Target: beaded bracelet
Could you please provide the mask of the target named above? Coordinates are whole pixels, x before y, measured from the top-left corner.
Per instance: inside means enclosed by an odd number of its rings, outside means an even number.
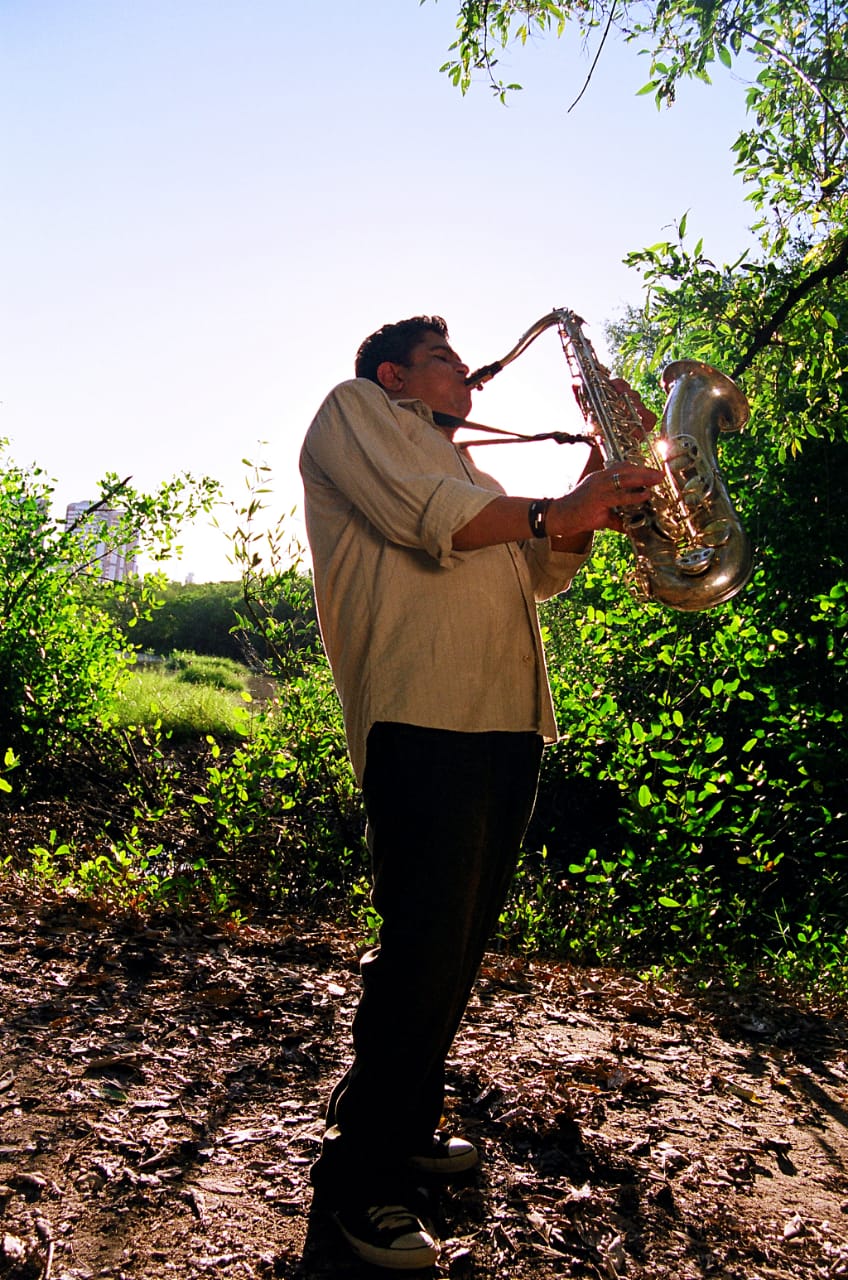
[[[546,538],[546,518],[552,499],[546,498],[539,500],[535,500],[530,503],[528,514],[529,523],[531,534],[534,538]]]

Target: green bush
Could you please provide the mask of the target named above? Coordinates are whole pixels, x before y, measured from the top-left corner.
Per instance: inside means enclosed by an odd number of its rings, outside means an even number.
[[[146,652],[165,657],[177,651],[221,657],[243,662],[245,656],[233,631],[242,596],[241,585],[238,581],[200,584],[168,582],[161,587],[155,609],[139,617],[131,587],[124,599],[115,601],[113,614],[133,643]]]
[[[146,652],[165,657],[180,651],[225,658],[259,668],[268,657],[261,632],[251,624],[246,630],[239,625],[239,617],[245,614],[244,590],[241,580],[202,584],[170,582],[161,586],[154,610],[139,609],[131,583],[122,598],[110,597],[106,603],[110,613],[122,627],[128,640]],[[272,615],[282,622],[292,621],[292,606],[284,594],[266,602]],[[309,612],[304,621],[308,630],[315,621],[314,604],[307,593],[299,603]]]
[[[187,477],[164,484],[155,496],[141,495],[112,475],[100,483],[98,500],[83,519],[68,529],[50,516],[53,487],[39,467],[21,468],[8,456],[7,443],[0,441],[0,690],[0,747],[12,747],[25,759],[41,759],[96,728],[103,713],[124,680],[129,659],[127,641],[104,606],[108,593],[119,598],[126,590],[125,584],[102,581],[100,563],[107,550],[133,546],[158,557],[166,555],[174,540],[179,522],[212,503],[216,488],[210,480],[196,483]],[[137,611],[149,607],[152,596],[144,586],[137,594]],[[122,515],[116,524],[108,523],[100,513],[119,507]]]
[[[258,533],[255,524],[264,511],[263,496],[267,491],[264,468],[253,468],[248,478],[249,502],[235,512],[238,518],[233,544],[235,563],[242,568],[242,606],[235,625],[250,652],[264,655],[262,670],[272,681],[276,695],[257,715],[250,738],[211,767],[204,793],[195,797],[235,884],[258,900],[323,903],[346,896],[361,877],[364,857],[361,802],[346,750],[341,711],[319,637],[310,578],[301,571],[301,548],[287,536],[284,519]]]
[[[843,518],[820,527],[817,557],[809,558],[801,530],[812,525],[823,497],[837,507],[846,503],[832,477],[848,460],[846,445],[832,444],[783,465],[779,493],[767,494],[771,544],[758,546],[758,568],[752,583],[738,599],[706,614],[680,615],[634,601],[621,585],[630,551],[622,541],[606,537],[570,594],[544,606],[550,671],[562,740],[546,753],[530,844],[547,850],[548,912],[544,943],[579,958],[714,960],[812,969],[815,961],[833,975],[844,971],[848,912],[848,818],[844,796],[846,673],[846,532]]]
[[[544,757],[537,807],[499,931],[500,946],[590,960],[612,960],[641,965],[684,963],[765,966],[783,975],[845,988],[848,983],[846,872],[848,829],[844,791],[846,677],[845,624],[848,619],[844,512],[819,532],[817,557],[808,557],[802,537],[823,498],[839,514],[846,501],[830,475],[848,462],[846,446],[832,443],[785,464],[778,480],[772,467],[747,487],[747,523],[757,531],[759,503],[770,512],[769,540],[758,537],[757,572],[743,595],[716,610],[683,616],[633,600],[624,585],[631,549],[615,536],[599,537],[593,557],[568,594],[542,609],[551,682],[562,738]],[[244,609],[235,624],[264,661],[272,698],[238,713],[247,668],[183,653],[132,679],[139,689],[166,678],[146,703],[112,713],[112,726],[153,723],[146,740],[117,739],[114,816],[82,848],[59,834],[35,850],[33,866],[79,891],[107,893],[113,901],[203,902],[213,910],[243,913],[265,906],[338,908],[343,902],[372,931],[376,924],[365,900],[362,806],[346,752],[341,713],[315,624],[310,580],[275,540],[263,558],[248,522],[240,541]],[[121,680],[97,684],[98,699],[83,703],[86,720],[127,698],[130,678],[123,651],[106,623],[97,651],[117,658]],[[11,738],[0,773],[0,792],[16,786],[18,760]],[[194,737],[192,773],[172,746],[182,733]],[[192,703],[183,720],[170,702],[176,689]],[[72,598],[77,609],[92,609],[89,595]],[[215,707],[226,704],[236,723],[223,721]]]

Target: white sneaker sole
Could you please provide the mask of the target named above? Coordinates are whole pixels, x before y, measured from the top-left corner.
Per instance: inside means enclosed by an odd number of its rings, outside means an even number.
[[[400,1270],[418,1270],[432,1267],[437,1262],[441,1251],[440,1244],[436,1239],[425,1232],[421,1243],[407,1248],[402,1247],[384,1248],[373,1246],[351,1234],[344,1226],[337,1216],[333,1215],[334,1221],[353,1252],[362,1260],[368,1263],[385,1269]]]

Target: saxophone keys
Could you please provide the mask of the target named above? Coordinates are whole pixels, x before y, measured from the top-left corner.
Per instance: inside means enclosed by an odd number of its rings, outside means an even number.
[[[680,494],[682,500],[689,509],[693,509],[705,503],[713,494],[713,485],[709,476],[698,473],[689,478],[682,487]]]
[[[725,518],[710,521],[700,532],[700,538],[706,547],[715,548],[726,545],[734,533],[734,526],[732,522]]]
[[[715,558],[715,550],[710,547],[698,547],[682,553],[677,559],[677,567],[682,574],[691,577],[698,576],[706,572]]]
[[[698,457],[699,449],[696,441],[689,436],[679,436],[664,441],[665,449],[664,454],[665,460],[669,465],[690,463]]]

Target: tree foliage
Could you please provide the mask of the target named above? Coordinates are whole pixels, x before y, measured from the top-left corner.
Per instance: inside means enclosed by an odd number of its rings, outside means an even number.
[[[157,607],[150,612],[141,607],[142,584],[133,584],[119,597],[111,596],[107,606],[126,631],[127,637],[143,651],[162,656],[181,650],[239,661],[244,656],[232,633],[241,596],[241,588],[239,582],[195,583],[170,582],[162,585],[157,597]]]
[[[747,79],[747,121],[732,145],[737,173],[747,188],[761,245],[757,256],[747,251],[730,264],[715,264],[702,237],[688,241],[686,214],[679,219],[676,238],[632,251],[625,260],[642,274],[646,286],[644,306],[615,327],[614,335],[624,370],[649,385],[663,361],[688,356],[705,359],[744,381],[754,412],[754,429],[778,438],[780,460],[811,438],[840,439],[845,433],[843,406],[848,385],[848,29],[843,8],[831,0],[742,0],[738,3],[671,0],[627,6],[612,2],[555,4],[550,0],[467,0],[460,7],[454,57],[444,68],[465,92],[475,71],[482,70],[502,98],[510,88],[497,78],[497,51],[534,34],[576,32],[600,54],[610,29],[650,57],[650,78],[643,91],[653,94],[658,106],[671,106],[687,77],[708,81],[717,66]]]
[[[833,0],[697,0],[666,0],[626,6],[615,0],[557,2],[553,0],[464,0],[460,7],[452,58],[442,68],[465,93],[476,72],[482,72],[500,98],[521,86],[505,83],[498,77],[498,52],[513,43],[524,43],[535,34],[574,32],[600,55],[611,30],[649,56],[651,76],[641,92],[652,94],[658,106],[672,105],[686,78],[709,82],[717,67],[732,71],[747,82],[746,104],[749,121],[733,143],[737,172],[747,186],[765,254],[777,258],[794,243],[805,244],[804,265],[811,284],[843,274],[848,266],[845,232],[848,209],[848,34],[843,6]],[[803,295],[803,279],[795,282]]]

